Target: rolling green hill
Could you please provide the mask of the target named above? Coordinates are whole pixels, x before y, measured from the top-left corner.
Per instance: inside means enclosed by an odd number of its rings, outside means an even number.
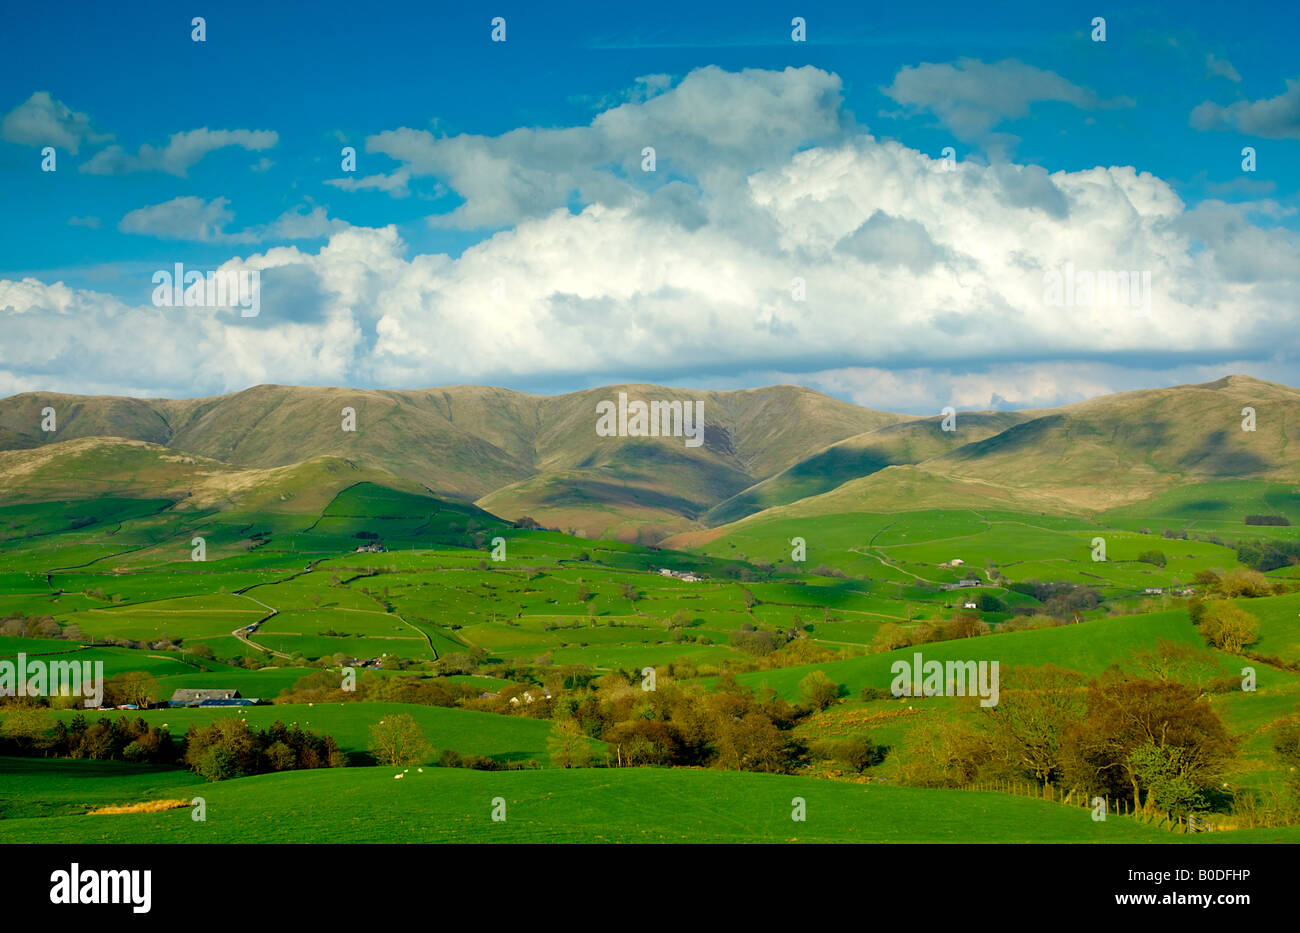
[[[998,661],[1001,667],[1034,666],[1050,663],[1086,674],[1098,674],[1112,663],[1128,657],[1136,648],[1153,645],[1160,637],[1196,646],[1202,642],[1184,613],[1171,611],[1134,617],[1109,618],[1041,630],[1014,632],[931,644],[838,661],[739,675],[740,681],[754,687],[767,686],[789,700],[798,700],[798,682],[813,670],[821,670],[853,694],[868,686],[888,691],[892,682],[891,665],[900,660],[912,661],[914,653],[920,652],[926,660],[975,660]],[[1284,680],[1288,675],[1270,672],[1272,676]]]
[[[1240,375],[1215,382],[1109,395],[1047,411],[958,413],[954,430],[944,431],[940,417],[919,418],[873,411],[789,385],[730,392],[674,389],[650,385],[611,386],[558,396],[538,396],[487,387],[459,386],[410,391],[264,386],[205,400],[149,400],[28,393],[0,401],[0,475],[7,500],[47,499],[106,491],[137,496],[193,497],[192,506],[316,509],[329,499],[305,493],[322,480],[327,495],[347,486],[337,474],[477,504],[511,521],[527,515],[545,525],[597,537],[696,545],[717,535],[704,529],[767,513],[787,517],[924,508],[1001,507],[1077,515],[1123,507],[1183,486],[1226,479],[1300,480],[1300,450],[1291,439],[1300,429],[1300,391]],[[688,448],[680,438],[597,437],[596,404],[623,392],[631,399],[704,402],[704,444]],[[58,414],[58,431],[42,432],[40,414],[48,405]],[[1243,409],[1255,410],[1256,431],[1242,431]],[[343,410],[355,410],[356,431],[342,430]]]
[[[1241,376],[1230,376],[1210,383],[1124,393],[1098,398],[1046,412],[1029,412],[1032,418],[997,435],[965,445],[928,463],[927,469],[958,480],[990,482],[1028,490],[1059,502],[1062,508],[1102,509],[1140,500],[1171,487],[1220,479],[1300,479],[1300,393],[1296,389]],[[1256,430],[1242,430],[1244,408],[1256,410]]]
[[[1300,480],[1300,390],[1241,376],[1231,376],[1209,383],[1109,395],[1053,410],[1017,412],[1010,416],[957,414],[955,429],[946,440],[938,419],[915,420],[840,442],[718,506],[706,517],[733,522],[710,530],[680,533],[665,542],[671,546],[700,546],[770,520],[812,519],[848,513],[995,507],[1060,515],[1093,515],[1128,508],[1131,515],[1145,513],[1144,502],[1209,483],[1267,481],[1277,485]],[[1255,431],[1242,430],[1243,409],[1255,409]],[[1254,503],[1254,511],[1282,514],[1269,505]],[[1205,498],[1194,491],[1182,494],[1192,501]],[[1246,512],[1232,515],[1238,529]]]
[[[758,511],[827,492],[851,480],[870,475],[891,466],[921,463],[979,439],[990,437],[1026,420],[1028,416],[1014,412],[961,413],[961,434],[941,430],[942,417],[925,418],[886,426],[836,443],[721,503],[706,513],[705,520],[712,525],[725,524]]]
[[[488,772],[438,768],[412,769],[399,782],[392,768],[358,768],[289,772],[204,785],[189,775],[108,767],[116,762],[0,760],[0,772],[6,785],[38,801],[43,816],[0,819],[0,843],[451,842],[609,843],[618,842],[805,843],[856,842],[968,843],[973,842],[1146,843],[1296,842],[1300,828],[1180,835],[1118,817],[1095,823],[1087,810],[995,793],[851,784],[809,778],[709,770],[619,769]],[[188,808],[152,814],[83,816],[91,806],[155,799],[187,799],[195,795],[206,799],[207,821],[195,822]],[[791,821],[792,799],[805,798],[806,821]],[[505,821],[490,818],[497,797],[505,800]]]

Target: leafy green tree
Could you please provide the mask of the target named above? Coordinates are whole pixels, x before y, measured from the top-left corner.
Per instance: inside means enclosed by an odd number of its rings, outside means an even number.
[[[839,694],[839,685],[833,681],[820,669],[807,674],[799,683],[800,696],[805,704],[819,711],[824,711],[837,701]]]
[[[1239,653],[1247,646],[1258,640],[1259,632],[1258,620],[1251,614],[1228,602],[1216,602],[1205,609],[1200,626],[1200,631],[1210,645],[1231,653]]]
[[[979,593],[975,600],[980,611],[985,612],[1001,612],[1006,610],[1006,606],[1004,602],[992,594],[988,593]]]
[[[1171,773],[1205,793],[1215,783],[1230,760],[1237,743],[1211,705],[1194,687],[1172,681],[1133,678],[1114,671],[1088,684],[1085,716],[1070,732],[1065,741],[1064,768],[1067,778],[1086,792],[1128,797],[1140,808],[1156,807],[1161,802],[1185,799],[1175,785],[1164,786]]]
[[[553,725],[548,742],[548,751],[552,765],[559,768],[574,768],[589,766],[591,757],[591,747],[586,735],[577,721],[572,718],[557,720]]]
[[[1194,811],[1206,809],[1208,805],[1202,786],[1197,780],[1193,748],[1165,745],[1147,741],[1130,753],[1129,766],[1141,784],[1147,788],[1147,805],[1166,812],[1176,818],[1183,817]]]
[[[113,706],[132,705],[145,708],[158,699],[160,694],[159,684],[155,677],[145,672],[134,671],[124,673],[109,679],[105,684],[105,697],[108,704]]]
[[[1295,716],[1283,721],[1274,734],[1274,749],[1282,760],[1286,774],[1285,778],[1297,804],[1300,804],[1300,716]]]
[[[1082,677],[1049,664],[1041,667],[1015,669],[1011,682],[1000,687],[998,704],[984,709],[984,724],[1004,760],[1042,783],[1054,783],[1063,772],[1063,747],[1067,735],[1083,718],[1085,712]]]
[[[214,745],[206,748],[194,767],[195,771],[211,783],[232,778],[238,776],[239,772],[238,762],[235,755],[230,749],[220,745]]]
[[[880,762],[884,757],[884,750],[865,735],[857,735],[844,740],[837,744],[835,752],[837,759],[857,773],[861,773],[870,767]]]
[[[872,643],[872,650],[876,652],[884,652],[908,646],[912,643],[908,631],[896,623],[888,622],[880,626]]]
[[[1140,553],[1137,557],[1137,561],[1146,563],[1163,568],[1166,564],[1166,558],[1162,551],[1156,549],[1152,549]]]
[[[51,716],[46,709],[33,705],[14,704],[3,707],[3,720],[0,720],[0,734],[16,743],[21,749],[32,751],[40,747],[52,724]]]
[[[392,714],[370,727],[370,738],[368,749],[377,762],[393,766],[408,766],[421,763],[432,755],[432,749],[417,721],[408,714]]]

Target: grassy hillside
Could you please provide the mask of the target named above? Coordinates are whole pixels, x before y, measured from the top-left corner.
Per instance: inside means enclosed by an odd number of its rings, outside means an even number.
[[[959,416],[960,432],[942,430],[942,417],[924,418],[886,426],[836,443],[721,503],[707,513],[704,520],[714,525],[732,522],[754,512],[828,492],[851,480],[870,475],[891,466],[922,463],[967,443],[995,435],[1025,420],[1028,416],[1014,412],[963,413]]]
[[[244,469],[147,442],[98,437],[52,443],[33,449],[0,451],[0,503],[22,503],[99,498],[104,496],[167,499],[183,510],[205,509],[242,510],[253,512],[320,512],[340,490],[363,481],[413,491],[422,487],[377,467],[367,467],[350,460],[327,456],[310,457],[280,468]]]
[[[928,464],[927,469],[961,480],[978,480],[1029,489],[1060,502],[1063,508],[1103,509],[1139,500],[1173,486],[1224,478],[1298,478],[1300,445],[1300,391],[1238,375],[1210,383],[1106,396],[1048,412],[1033,412],[1037,416],[998,435],[959,448]],[[1249,407],[1256,411],[1256,431],[1242,431],[1243,409]]]
[[[1250,478],[1290,481],[1300,477],[1297,449],[1290,439],[1300,420],[1300,391],[1238,375],[1210,383],[1118,394],[1052,410],[1003,413],[958,413],[954,431],[942,431],[941,420],[871,411],[791,385],[723,393],[646,385],[609,386],[550,398],[473,385],[413,391],[261,386],[227,396],[190,400],[136,400],[27,393],[0,401],[0,474],[8,478],[9,498],[51,498],[118,480],[117,493],[176,496],[191,492],[203,503],[223,504],[233,490],[273,485],[277,478],[248,471],[280,470],[319,457],[365,475],[479,505],[511,520],[527,515],[549,526],[627,540],[653,541],[729,522],[762,510],[791,508],[785,515],[997,504],[1064,514],[1118,508],[1191,483]],[[690,448],[677,438],[597,437],[595,405],[622,392],[634,399],[703,401],[706,442]],[[167,447],[171,453],[89,440],[106,436]],[[58,413],[58,431],[41,432],[41,413],[48,405]],[[1256,431],[1241,431],[1242,409],[1256,409]],[[69,440],[80,441],[44,460],[36,453]],[[342,430],[343,409],[356,412],[356,431]]]
[[[690,527],[705,510],[834,441],[902,420],[904,416],[871,411],[791,385],[732,392],[692,391],[648,385],[611,386],[550,398],[488,387],[456,386],[414,392],[266,385],[221,397],[190,400],[144,400],[29,393],[0,401],[0,452],[41,449],[71,440],[108,437],[160,445],[182,454],[169,471],[147,446],[133,451],[124,443],[94,445],[101,462],[94,470],[65,453],[40,477],[32,464],[48,463],[34,456],[0,459],[0,472],[14,479],[9,497],[48,498],[77,489],[72,482],[47,477],[93,476],[96,484],[121,476],[123,493],[178,496],[198,485],[211,501],[233,482],[240,488],[267,484],[250,471],[276,470],[315,458],[334,459],[371,478],[387,476],[462,502],[477,500],[511,520],[529,514],[548,525],[587,528],[592,536],[657,537]],[[704,402],[705,443],[688,449],[679,438],[598,437],[595,432],[596,404],[624,390],[633,399]],[[42,413],[47,406],[57,413],[57,431],[41,431]],[[344,409],[355,411],[355,431],[343,431]],[[214,472],[242,473],[238,479],[212,477]]]
[[[1146,501],[1190,487],[1222,481],[1270,480],[1283,483],[1300,481],[1300,396],[1296,389],[1241,376],[1230,376],[1212,383],[1117,394],[1055,409],[988,415],[957,414],[955,432],[942,432],[939,419],[927,419],[886,428],[838,443],[713,509],[706,517],[713,522],[774,518],[815,517],[852,512],[879,512],[925,508],[980,508],[992,505],[1064,515],[1112,512],[1128,507],[1142,513]],[[684,533],[668,541],[675,546],[701,544],[733,531],[728,527],[707,532]],[[1242,431],[1243,408],[1256,411],[1256,430]]]
[[[1001,794],[839,783],[808,778],[702,770],[637,769],[492,772],[429,768],[394,781],[394,768],[364,768],[283,773],[201,786],[185,774],[169,785],[156,771],[140,774],[133,785],[128,769],[103,768],[102,763],[0,760],[5,785],[43,801],[43,817],[0,819],[0,842],[224,843],[229,842],[598,842],[828,843],[835,842],[989,843],[994,842],[1114,843],[1157,842],[1300,841],[1300,829],[1257,830],[1190,836],[1173,834],[1120,817],[1094,823],[1087,810]],[[108,816],[73,815],[93,804],[203,795],[209,818],[194,822],[188,808],[161,813]],[[792,799],[797,796],[806,800],[807,821],[791,821]],[[497,797],[505,799],[506,820],[493,822],[491,815]]]
[[[1050,663],[1086,674],[1098,674],[1112,663],[1128,658],[1135,649],[1153,645],[1161,637],[1194,646],[1202,642],[1183,612],[1172,611],[1139,616],[1102,619],[1042,630],[1015,632],[931,644],[838,661],[740,675],[741,682],[755,687],[768,686],[787,699],[798,700],[800,680],[813,670],[822,670],[852,695],[869,686],[888,691],[894,676],[889,669],[896,660],[911,661],[918,650],[926,660],[997,660],[1003,668],[1034,666]],[[1270,678],[1287,679],[1289,675],[1272,671]]]

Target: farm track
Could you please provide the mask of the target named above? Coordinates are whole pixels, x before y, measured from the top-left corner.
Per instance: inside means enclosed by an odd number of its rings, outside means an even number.
[[[405,619],[400,614],[394,613],[390,613],[396,618],[413,629],[423,637],[429,648],[433,653],[434,661],[440,660],[440,656],[433,642],[431,637],[427,632]]]
[[[851,551],[875,559],[883,565],[888,568],[904,574],[926,585],[934,585],[933,582],[914,573],[895,563],[881,554],[870,553],[864,549],[854,548],[850,548]],[[866,547],[871,548],[870,543]]]
[[[433,660],[440,660],[440,655],[430,635],[420,627],[415,625],[396,612],[384,611],[375,613],[396,618],[401,622],[416,631],[419,636],[423,638],[433,655]],[[351,609],[350,611],[371,612],[370,610]],[[377,597],[367,596],[377,602]]]
[[[249,626],[241,626],[232,631],[231,635],[244,644],[260,652],[285,659],[292,659],[289,655],[254,642],[246,636],[245,631]],[[269,614],[254,622],[251,626],[259,626],[278,614],[278,610],[242,592],[237,594],[269,610]]]
[[[884,566],[888,568],[907,575],[927,585],[932,585],[932,582],[896,564],[883,554],[884,548],[875,546],[874,542],[878,536],[898,522],[894,521],[881,527],[872,535],[864,549],[850,548],[850,551],[874,558]],[[876,550],[882,553],[868,553],[868,550]]]
[[[252,624],[259,627],[279,613],[278,610],[248,595],[248,591],[257,587],[277,585],[310,573],[326,558],[320,558],[310,562],[306,569],[289,574],[277,580],[261,583],[256,583],[235,591],[234,594],[250,600],[267,610],[269,614]],[[395,612],[366,610],[353,607],[335,607],[335,611],[344,611],[365,612],[393,617],[412,629],[424,640],[433,655],[433,660],[439,660],[440,656],[430,634]],[[247,637],[244,630],[246,626],[235,629],[231,634],[243,643],[260,652],[286,659],[291,659],[290,655],[259,644]],[[370,575],[363,575],[352,579],[368,579]]]

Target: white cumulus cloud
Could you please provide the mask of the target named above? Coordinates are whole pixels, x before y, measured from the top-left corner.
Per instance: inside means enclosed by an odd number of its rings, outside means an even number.
[[[172,134],[167,144],[158,148],[146,143],[133,155],[117,144],[102,150],[79,168],[82,173],[104,175],[116,175],[134,172],[161,172],[179,177],[186,177],[189,170],[212,151],[233,146],[252,151],[261,151],[275,146],[278,142],[278,133],[267,130],[213,130],[202,128]]]
[[[1,384],[197,395],[264,382],[415,387],[451,383],[579,385],[637,380],[721,385],[747,374],[783,374],[884,406],[872,385],[898,392],[886,407],[930,409],[938,397],[981,408],[995,397],[1039,405],[1170,373],[1219,375],[1252,359],[1264,367],[1295,341],[1300,242],[1280,221],[1287,208],[1267,201],[1187,207],[1165,180],[1125,165],[1056,172],[1037,165],[942,163],[904,145],[860,132],[839,101],[837,78],[811,69],[734,73],[705,68],[655,96],[609,109],[585,127],[441,139],[406,129],[377,137],[413,175],[437,174],[466,199],[458,224],[509,223],[458,256],[413,253],[394,227],[345,227],[316,208],[235,232],[226,200],[179,199],[131,213],[122,228],[162,236],[244,244],[330,234],[314,252],[285,244],[229,260],[228,267],[260,271],[262,290],[260,316],[154,307],[32,280],[0,282]],[[1112,296],[1052,305],[1045,277],[1065,272],[1134,274],[1151,282],[1142,308]],[[645,143],[683,168],[671,181],[628,180]],[[571,183],[589,198],[580,211],[566,205]]]
[[[92,129],[89,115],[74,111],[64,103],[56,99],[47,91],[37,91],[27,100],[6,115],[0,123],[0,138],[23,145],[40,146],[54,146],[76,154],[83,143],[98,143],[112,138],[110,134],[99,134]]]

